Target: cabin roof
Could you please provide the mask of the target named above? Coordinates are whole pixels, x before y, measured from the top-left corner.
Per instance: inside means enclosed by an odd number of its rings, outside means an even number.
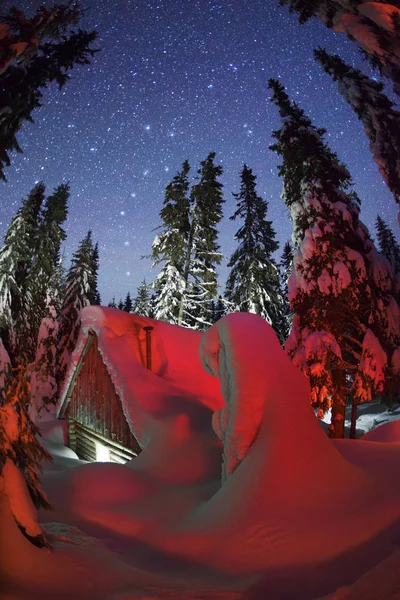
[[[199,349],[202,334],[198,332],[148,318],[126,313],[117,309],[94,306],[88,306],[81,311],[81,326],[77,343],[69,364],[57,407],[57,417],[63,417],[71,396],[76,378],[80,376],[77,370],[83,356],[91,335],[97,335],[98,349],[122,404],[123,411],[133,434],[142,448],[147,446],[155,420],[186,412],[190,403],[201,404],[214,411],[220,409],[224,404],[219,385],[219,380],[205,372],[200,360]],[[146,369],[145,343],[146,335],[144,327],[152,326],[152,371]]]

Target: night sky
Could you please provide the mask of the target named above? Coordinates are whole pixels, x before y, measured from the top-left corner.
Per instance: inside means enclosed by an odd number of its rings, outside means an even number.
[[[101,48],[90,66],[74,68],[71,79],[60,93],[55,85],[46,92],[44,106],[33,114],[35,124],[24,124],[18,138],[24,154],[13,156],[12,166],[6,169],[7,183],[0,182],[0,236],[4,234],[20,203],[37,181],[44,180],[48,194],[62,182],[70,181],[71,192],[65,249],[66,263],[90,227],[100,249],[99,286],[103,304],[125,296],[128,290],[134,295],[142,279],[153,280],[157,273],[149,259],[140,259],[150,252],[167,184],[188,158],[194,177],[201,161],[213,150],[224,169],[225,218],[221,225],[220,243],[226,258],[220,269],[220,284],[224,286],[227,260],[235,248],[234,234],[239,225],[228,220],[236,205],[231,193],[239,189],[239,174],[245,161],[257,177],[258,191],[269,203],[269,213],[282,245],[290,237],[292,227],[281,196],[281,182],[277,174],[278,157],[268,149],[272,130],[280,126],[276,107],[270,103],[267,82],[270,77],[279,78],[292,98],[311,116],[314,124],[328,130],[327,141],[349,168],[362,203],[361,218],[372,231],[377,213],[383,216],[394,232],[398,233],[396,206],[372,159],[362,125],[338,92],[337,86],[313,59],[312,48],[321,46],[371,75],[355,44],[327,29],[317,19],[300,26],[295,15],[278,5],[278,0],[219,0],[178,0],[126,1],[82,0],[87,12],[82,26],[99,31],[97,46]],[[15,3],[28,15],[42,3],[33,1]]]

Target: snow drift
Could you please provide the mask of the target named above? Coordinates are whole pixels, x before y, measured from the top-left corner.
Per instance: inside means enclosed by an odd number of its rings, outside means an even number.
[[[400,443],[393,441],[380,442],[344,440],[333,443],[323,432],[310,406],[310,390],[305,378],[284,353],[270,325],[255,315],[237,313],[226,316],[202,336],[200,352],[206,381],[219,379],[224,403],[219,402],[217,395],[202,399],[195,388],[180,385],[188,402],[177,404],[169,393],[161,373],[140,374],[141,364],[130,368],[139,375],[131,389],[130,407],[138,406],[142,412],[136,435],[144,434],[147,441],[141,454],[125,465],[99,463],[46,471],[42,482],[55,510],[39,516],[56,547],[53,552],[33,548],[16,530],[4,503],[0,501],[4,559],[0,564],[0,574],[10,591],[18,584],[19,599],[32,598],[32,588],[39,598],[67,598],[78,590],[80,598],[112,600],[139,597],[285,599],[308,600],[332,594],[339,586],[349,586],[377,564],[394,565],[390,557],[400,538]],[[198,364],[191,350],[199,351],[200,338],[186,351],[186,382],[190,381],[190,364]],[[180,328],[172,326],[163,330],[173,349],[177,347],[173,339],[183,335]],[[196,406],[202,406],[207,405],[209,418],[202,417],[196,425]],[[104,328],[116,317],[104,309],[95,309],[102,314]],[[400,583],[400,576],[391,570],[391,590]],[[175,371],[169,361],[166,352],[163,375]],[[113,339],[117,322],[109,327],[108,337]],[[153,393],[159,410],[155,415]],[[120,336],[127,335],[127,329],[121,328]]]

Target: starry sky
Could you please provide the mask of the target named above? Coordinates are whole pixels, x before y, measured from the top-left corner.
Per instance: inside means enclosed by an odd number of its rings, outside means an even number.
[[[372,159],[361,123],[339,93],[335,84],[313,59],[312,48],[321,46],[331,53],[338,53],[348,63],[372,75],[355,44],[327,29],[317,19],[300,26],[295,15],[279,5],[277,0],[124,0],[81,0],[86,12],[82,26],[99,31],[97,46],[101,49],[89,66],[74,68],[71,79],[60,93],[55,85],[46,91],[43,107],[33,113],[35,124],[25,123],[18,136],[24,154],[13,156],[12,166],[6,169],[7,183],[0,182],[0,233],[1,239],[20,204],[37,181],[44,180],[48,194],[60,183],[70,181],[71,190],[64,251],[67,267],[72,254],[90,227],[100,250],[99,287],[103,304],[125,296],[128,291],[135,297],[137,287],[144,278],[150,283],[158,274],[149,261],[140,257],[150,253],[167,184],[180,168],[185,158],[189,160],[194,177],[201,161],[213,150],[224,171],[225,216],[220,226],[220,243],[226,258],[219,270],[222,289],[227,275],[227,262],[235,247],[234,234],[239,225],[228,220],[236,208],[232,192],[239,191],[239,175],[245,161],[257,177],[257,192],[270,202],[268,216],[272,220],[281,246],[290,237],[292,228],[281,194],[281,182],[277,174],[278,157],[268,149],[272,131],[280,126],[276,107],[270,103],[267,84],[270,77],[279,78],[292,98],[303,108],[317,126],[327,128],[327,142],[349,168],[362,203],[361,217],[372,232],[377,213],[382,215],[394,232],[398,233],[396,206]],[[42,2],[26,0],[14,3],[30,15]]]

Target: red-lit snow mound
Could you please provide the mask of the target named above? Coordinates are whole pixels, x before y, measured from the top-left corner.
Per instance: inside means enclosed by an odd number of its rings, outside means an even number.
[[[143,448],[148,444],[149,436],[156,424],[163,416],[182,413],[185,405],[187,417],[194,412],[199,419],[201,413],[209,419],[210,412],[222,407],[224,402],[220,392],[218,380],[205,373],[200,360],[199,351],[202,333],[114,309],[97,306],[90,306],[83,309],[81,316],[81,329],[60,396],[59,408],[62,406],[77,365],[90,333],[96,334],[99,350],[121,401],[124,413],[133,433]],[[152,367],[151,371],[145,367],[145,326],[152,326]]]
[[[17,537],[0,562],[0,574],[9,584],[19,580],[20,600],[34,597],[24,590],[38,590],[37,600],[71,597],[76,584],[81,599],[124,600],[135,597],[216,599],[309,600],[327,595],[341,586],[349,586],[378,563],[396,564],[388,558],[400,533],[400,445],[347,440],[334,444],[323,432],[311,408],[308,383],[281,348],[271,327],[258,316],[238,313],[224,318],[203,335],[200,351],[205,380],[218,376],[225,404],[215,402],[207,423],[202,416],[197,427],[192,405],[202,405],[197,389],[183,391],[188,402],[177,405],[165,390],[163,375],[141,375],[132,387],[131,406],[139,406],[142,411],[140,425],[148,441],[141,454],[126,465],[96,463],[44,473],[43,484],[56,510],[39,516],[53,536],[55,551],[50,555],[25,543],[5,509],[0,528]],[[169,336],[168,343],[175,349],[181,329],[169,325]],[[51,595],[46,596],[41,573],[51,571]],[[193,345],[186,353],[187,382],[190,378]],[[400,585],[400,574],[392,573],[391,586]],[[154,415],[153,392],[160,412]],[[66,548],[66,537],[78,545]],[[112,341],[115,331],[111,327],[108,335]],[[166,364],[164,373],[171,373],[172,367]],[[98,335],[108,337],[101,327]],[[104,328],[109,315],[104,311]],[[367,600],[383,600],[378,595]]]
[[[365,441],[381,442],[390,443],[400,443],[400,420],[398,420],[382,424],[362,436],[362,440]]]

